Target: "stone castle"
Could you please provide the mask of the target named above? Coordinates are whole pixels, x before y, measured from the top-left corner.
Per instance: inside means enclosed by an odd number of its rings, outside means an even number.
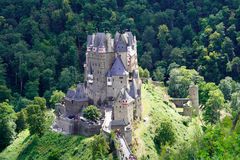
[[[119,33],[118,32],[112,37],[110,33],[99,33],[88,35],[87,40],[86,62],[84,65],[84,83],[78,84],[76,89],[69,89],[62,103],[56,105],[57,118],[53,127],[57,128],[63,132],[70,134],[82,134],[86,136],[90,136],[99,132],[104,123],[109,130],[114,129],[118,129],[126,133],[130,133],[132,124],[134,120],[142,118],[141,113],[142,113],[141,94],[141,80],[138,72],[137,49],[137,44],[136,37],[131,32]],[[89,105],[93,104],[100,108],[104,116],[106,110],[110,111],[110,118],[105,116],[102,121],[96,122],[90,122],[83,118],[82,113],[83,109]],[[126,136],[127,141],[131,141],[131,133]]]

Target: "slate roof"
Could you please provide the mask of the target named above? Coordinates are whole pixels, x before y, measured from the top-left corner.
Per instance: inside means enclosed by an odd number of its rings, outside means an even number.
[[[97,33],[95,38],[94,41],[94,47],[105,47],[106,45],[106,34],[101,32],[100,32],[98,33]]]
[[[137,85],[135,80],[133,78],[133,80],[130,87],[129,95],[134,98],[137,98],[138,96],[137,89]]]
[[[65,99],[69,100],[80,101],[87,101],[88,99],[86,96],[85,92],[85,88],[83,84],[78,84],[76,90],[72,89],[69,89],[67,92],[67,96],[66,94]]]
[[[133,101],[135,100],[130,96],[125,88],[122,88],[119,94],[121,94],[119,96],[121,100],[127,100],[128,104],[129,103]]]
[[[112,120],[111,122],[111,126],[127,126],[127,123],[123,120]]]
[[[120,57],[121,56],[117,56],[110,70],[109,76],[123,76],[128,74],[128,72],[127,72],[123,63]]]
[[[66,97],[71,98],[73,98],[75,96],[76,92],[75,90],[71,89],[70,88],[67,92]]]
[[[94,35],[88,35],[87,38],[87,46],[90,47],[88,46],[93,45]]]

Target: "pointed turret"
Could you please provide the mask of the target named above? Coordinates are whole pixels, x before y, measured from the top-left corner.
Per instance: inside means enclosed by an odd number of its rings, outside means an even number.
[[[115,60],[113,65],[112,66],[109,74],[112,76],[123,76],[128,75],[128,72],[127,72],[123,63],[120,57],[118,55]]]

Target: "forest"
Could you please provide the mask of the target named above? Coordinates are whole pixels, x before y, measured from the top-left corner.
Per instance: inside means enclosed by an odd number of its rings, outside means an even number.
[[[29,123],[31,133],[43,134],[41,130],[42,126],[35,128],[33,122],[43,121],[45,105],[49,108],[54,108],[54,104],[63,97],[68,88],[79,82],[83,82],[83,66],[85,58],[87,35],[96,32],[117,32],[131,31],[137,38],[138,62],[141,67],[140,72],[142,77],[151,77],[156,81],[162,81],[168,88],[169,95],[173,97],[187,97],[187,87],[193,82],[198,84],[200,93],[200,103],[205,106],[203,113],[204,121],[211,126],[216,124],[216,128],[206,127],[204,136],[198,139],[202,144],[193,144],[198,152],[193,152],[189,147],[187,159],[193,155],[202,158],[210,157],[215,158],[222,154],[222,147],[205,149],[207,141],[213,137],[213,141],[220,143],[226,141],[226,145],[230,145],[230,140],[236,141],[240,131],[235,131],[230,135],[226,132],[220,133],[219,128],[224,127],[231,131],[237,128],[237,121],[240,116],[240,30],[240,0],[234,0],[53,0],[0,0],[0,115],[2,120],[0,128],[8,128],[9,134],[5,135],[0,132],[0,137],[4,137],[7,142],[0,142],[0,150],[4,149],[14,138],[15,134],[26,128],[25,121]],[[220,123],[220,111],[223,107],[231,114],[231,120],[228,119]],[[239,151],[228,148],[230,155],[239,155]],[[223,135],[230,136],[229,141],[225,140]],[[26,119],[25,115],[34,115]],[[35,117],[43,117],[38,119]]]

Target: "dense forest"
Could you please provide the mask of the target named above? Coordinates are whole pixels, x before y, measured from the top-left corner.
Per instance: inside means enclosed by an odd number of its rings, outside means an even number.
[[[83,64],[85,59],[86,43],[87,34],[98,32],[121,32],[129,30],[138,38],[138,56],[139,64],[146,73],[146,78],[150,74],[154,81],[162,81],[167,85],[170,96],[175,97],[187,97],[187,88],[193,82],[199,85],[200,103],[205,106],[203,113],[206,124],[217,124],[220,118],[220,109],[225,108],[231,113],[233,124],[231,124],[229,119],[225,120],[227,125],[223,122],[214,129],[206,127],[206,135],[198,139],[204,144],[195,144],[195,150],[201,150],[197,153],[190,150],[184,155],[189,158],[190,154],[201,158],[204,147],[210,143],[205,142],[215,136],[216,142],[222,142],[225,135],[229,136],[226,132],[236,127],[239,116],[240,74],[240,0],[234,0],[56,0],[52,1],[44,0],[0,0],[0,103],[0,114],[8,124],[9,131],[6,142],[1,142],[0,150],[7,146],[15,135],[13,126],[17,124],[17,133],[26,128],[25,121],[29,121],[30,132],[42,134],[41,128],[33,128],[34,119],[24,118],[26,114],[40,116],[36,121],[44,121],[42,111],[46,105],[51,107],[63,97],[68,88],[79,82],[83,82]],[[219,156],[220,152],[215,154],[216,149],[210,148],[206,157]],[[239,130],[233,132],[229,140],[236,140],[239,133]],[[219,131],[222,126],[227,131],[223,133]],[[12,116],[7,115],[18,112]],[[227,141],[226,144],[232,145]],[[237,152],[233,151],[236,156]]]
[[[195,69],[204,77],[206,81],[212,81],[217,83],[226,76],[232,76],[234,80],[239,80],[240,66],[239,50],[240,36],[240,14],[239,1],[235,0],[225,1],[213,0],[215,1],[170,0],[166,1],[142,0],[83,0],[61,0],[53,1],[31,0],[13,1],[1,1],[0,18],[0,69],[1,75],[0,80],[1,84],[0,89],[1,96],[0,99],[11,99],[17,102],[21,96],[30,99],[39,95],[49,99],[52,91],[56,89],[60,89],[64,91],[70,86],[75,83],[82,80],[83,64],[84,59],[86,38],[87,34],[98,31],[105,32],[110,32],[130,30],[137,36],[139,60],[141,66],[148,69],[155,80],[166,80],[169,74],[170,69],[180,65]]]

